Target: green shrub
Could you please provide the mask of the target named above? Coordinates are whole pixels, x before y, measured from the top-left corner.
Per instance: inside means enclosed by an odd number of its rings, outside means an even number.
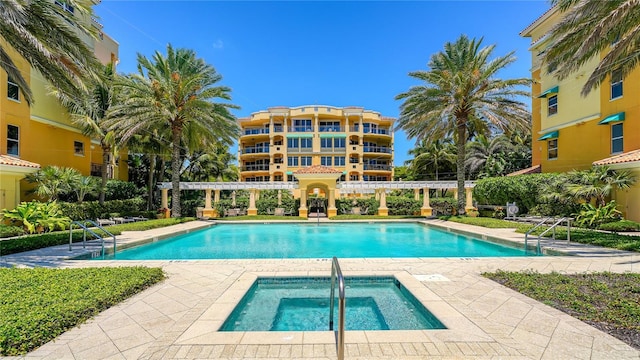
[[[22,226],[26,232],[33,233],[47,231],[52,231],[58,229],[63,230],[70,224],[70,219],[62,214],[60,207],[56,201],[46,202],[39,202],[34,200],[30,202],[21,202],[14,210],[3,209],[1,213],[2,217],[5,221],[9,221],[13,225]]]
[[[353,207],[359,207],[361,215],[375,215],[379,206],[379,202],[373,197],[366,198],[340,198],[336,199],[336,207],[338,211],[338,214],[350,214]]]
[[[164,278],[162,270],[158,268],[132,267],[57,269],[38,268],[32,269],[10,268],[0,269],[0,344],[0,355],[22,355],[52,340],[59,335],[106,309],[158,282]]]
[[[575,207],[571,204],[563,205],[557,202],[547,204],[541,201],[542,189],[542,185],[549,183],[554,179],[563,175],[554,173],[545,173],[543,174],[534,174],[504,177],[497,177],[482,179],[478,180],[473,190],[474,199],[481,205],[501,205],[506,206],[506,202],[515,202],[519,208],[519,213],[524,214],[529,213],[533,208],[538,215],[569,215],[575,211]]]
[[[64,215],[74,220],[79,220],[103,218],[108,217],[108,213],[117,213],[123,216],[131,216],[136,215],[145,209],[146,203],[142,198],[132,198],[134,199],[105,201],[103,205],[100,205],[98,201],[88,201],[81,203],[60,203],[61,209]]]
[[[108,180],[105,189],[105,199],[110,201],[115,200],[125,200],[145,196],[145,189],[137,187],[133,182],[122,181],[113,179],[115,180]]]
[[[576,224],[582,227],[589,228],[597,228],[601,225],[606,223],[615,222],[621,219],[622,213],[616,209],[617,204],[613,200],[604,206],[596,207],[590,204],[582,204],[580,213],[576,216]]]
[[[640,223],[628,220],[621,220],[613,222],[605,223],[599,225],[598,228],[600,230],[615,232],[627,232],[640,231]]]
[[[24,229],[20,227],[16,226],[12,226],[8,225],[0,224],[0,238],[4,238],[17,236],[25,234],[24,233]]]
[[[413,215],[417,213],[419,214],[422,202],[413,198],[402,196],[388,196],[386,199],[388,211],[388,215]]]

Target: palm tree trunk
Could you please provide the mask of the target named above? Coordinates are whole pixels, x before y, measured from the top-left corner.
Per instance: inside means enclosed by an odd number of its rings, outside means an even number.
[[[154,182],[154,178],[155,166],[157,155],[155,154],[151,154],[150,157],[150,162],[148,172],[148,191],[147,208],[148,212],[152,208],[153,204]]]
[[[171,199],[172,217],[181,217],[180,194],[179,184],[180,182],[180,170],[181,164],[180,147],[181,129],[178,127],[174,127],[172,131],[172,195]]]
[[[99,195],[99,205],[103,205],[105,200],[106,186],[108,178],[108,168],[110,161],[110,157],[111,149],[110,145],[102,144],[102,166],[101,183]]]
[[[457,158],[456,165],[457,169],[457,174],[458,214],[463,215],[465,212],[465,191],[464,187],[465,179],[465,153],[466,131],[466,119],[457,119],[457,134],[458,136],[456,146],[457,144]]]

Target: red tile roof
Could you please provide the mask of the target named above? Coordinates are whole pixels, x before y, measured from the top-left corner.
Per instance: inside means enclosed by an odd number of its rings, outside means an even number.
[[[593,165],[608,165],[624,163],[640,161],[640,149],[636,149],[638,150],[634,150],[624,153],[615,155],[611,157],[603,159],[593,162]]]
[[[0,165],[6,165],[23,167],[34,168],[40,168],[40,164],[35,163],[20,159],[12,156],[6,155],[0,155]]]
[[[302,168],[296,171],[294,174],[325,174],[342,173],[342,172],[330,167],[319,165],[313,165],[313,166]]]
[[[520,175],[537,173],[541,173],[541,165],[536,165],[531,167],[517,171],[508,174],[505,176],[513,176]]]

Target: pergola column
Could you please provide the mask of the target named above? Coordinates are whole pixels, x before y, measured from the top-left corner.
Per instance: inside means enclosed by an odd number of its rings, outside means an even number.
[[[306,205],[307,199],[307,188],[305,187],[300,189],[300,199],[299,216],[305,218],[309,217],[308,216],[308,209]]]
[[[257,215],[256,200],[256,189],[250,189],[249,204],[249,206],[247,210],[247,215],[252,216],[253,216]]]
[[[465,188],[466,201],[465,208],[465,212],[469,212],[469,211],[474,209],[473,205],[472,192],[473,189],[470,187],[466,187],[468,188]]]
[[[379,201],[380,199],[380,189],[375,189],[375,200]]]
[[[282,191],[280,188],[277,193],[278,206],[281,206],[282,204]]]
[[[168,191],[169,189],[165,188],[161,189],[161,208],[165,210],[163,215],[166,219],[170,217],[170,212],[168,204]]]
[[[429,188],[424,188],[423,191],[423,204],[421,208],[421,216],[432,216],[432,209],[430,206],[430,201]]]
[[[380,205],[378,209],[378,215],[381,216],[388,216],[388,210],[386,202],[386,189],[383,188],[379,190],[379,197]]]
[[[328,192],[328,202],[327,215],[328,217],[332,217],[337,215],[337,209],[335,205],[335,191],[334,189],[330,189],[326,192]]]
[[[204,209],[207,210],[211,209],[212,208],[211,203],[211,189],[205,189],[205,202]]]
[[[414,189],[414,198],[415,200],[419,200],[420,198],[420,190],[421,189],[418,188]]]

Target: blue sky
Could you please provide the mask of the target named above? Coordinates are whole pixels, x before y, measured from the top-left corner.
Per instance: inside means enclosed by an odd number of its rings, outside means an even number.
[[[484,37],[483,45],[496,44],[495,55],[502,55],[515,50],[518,61],[499,74],[501,78],[530,77],[529,39],[520,37],[518,33],[549,8],[548,0],[510,1],[406,1],[397,2],[367,1],[345,2],[340,1],[312,2],[306,1],[258,2],[236,1],[122,1],[104,0],[95,9],[106,32],[120,43],[120,73],[136,72],[136,53],[149,57],[157,50],[165,52],[167,42],[176,47],[190,48],[216,68],[223,77],[222,84],[232,88],[233,103],[242,107],[234,113],[240,118],[272,106],[328,105],[337,106],[360,106],[377,111],[386,116],[398,117],[400,102],[393,97],[418,83],[407,76],[410,71],[425,69],[431,55],[442,50],[445,42],[454,41],[463,33],[471,37]],[[402,165],[414,143],[401,132],[397,132],[395,140],[395,165]]]

